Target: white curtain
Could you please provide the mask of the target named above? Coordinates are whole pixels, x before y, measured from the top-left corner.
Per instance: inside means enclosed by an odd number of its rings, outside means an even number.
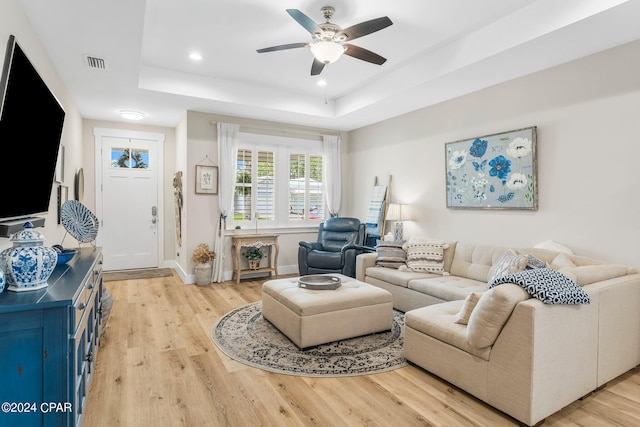
[[[218,198],[220,214],[219,220],[218,231],[214,236],[214,249],[216,256],[212,273],[212,282],[224,282],[224,261],[226,255],[224,249],[224,234],[226,227],[226,220],[228,215],[233,213],[233,200],[235,181],[238,138],[239,126],[235,124],[217,123],[218,158],[219,166],[219,191]]]
[[[323,147],[325,162],[325,188],[326,198],[329,214],[333,217],[338,216],[340,208],[341,200],[341,140],[339,136],[323,135]]]

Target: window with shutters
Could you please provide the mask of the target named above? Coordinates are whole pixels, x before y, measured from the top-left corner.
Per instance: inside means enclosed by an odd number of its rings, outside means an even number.
[[[297,227],[317,224],[325,219],[324,162],[321,141],[241,133],[239,139],[239,144],[236,167],[233,220],[228,222],[232,228],[239,224],[242,229],[253,230],[256,226],[266,228]]]

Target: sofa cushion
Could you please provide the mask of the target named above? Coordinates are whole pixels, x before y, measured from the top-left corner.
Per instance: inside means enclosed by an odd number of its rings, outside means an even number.
[[[588,294],[570,278],[559,272],[553,269],[547,268],[540,268],[516,273],[504,276],[495,280],[489,284],[489,287],[494,289],[498,288],[504,284],[517,284],[527,291],[531,296],[541,300],[544,304],[590,304],[590,298]]]
[[[455,249],[455,254],[451,265],[450,274],[456,276],[464,277],[475,280],[484,282],[488,282],[491,266],[499,260],[507,248],[503,247],[482,245],[478,245],[466,242],[457,242]]]
[[[435,276],[431,278],[411,280],[408,284],[408,288],[423,293],[425,293],[445,301],[459,300],[463,300],[472,292],[482,292],[487,290],[487,283],[474,280],[462,277],[454,276]]]
[[[525,270],[527,266],[529,259],[527,255],[523,255],[517,254],[513,249],[507,249],[497,263],[491,267],[488,282],[492,281],[503,276]]]
[[[472,312],[480,298],[483,293],[473,292],[466,297],[462,306],[459,312],[457,313],[455,323],[466,325]]]
[[[484,293],[479,300],[472,312],[467,325],[466,338],[467,342],[472,346],[478,348],[484,348],[493,345],[516,305],[520,302],[529,299],[530,295],[521,287],[514,284],[507,283],[495,287]]]
[[[556,252],[560,252],[568,254],[572,254],[574,252],[570,248],[557,242],[551,240],[547,240],[539,243],[534,246],[534,248],[541,249],[551,250]]]
[[[569,278],[581,287],[589,284],[635,273],[635,269],[626,265],[613,264],[577,265],[574,260],[564,254],[559,254],[552,262],[551,266],[558,271]],[[583,261],[576,257],[576,261]]]
[[[410,281],[420,279],[436,277],[441,277],[441,276],[429,273],[421,273],[409,271],[402,271],[399,269],[395,269],[380,267],[371,267],[366,269],[366,276],[390,283],[391,284],[407,288]]]
[[[445,272],[444,267],[444,250],[449,245],[442,241],[433,239],[419,239],[413,238],[404,244],[403,248],[406,253],[406,268],[412,271],[421,272],[427,272],[437,274],[442,274]]]
[[[377,256],[375,265],[383,267],[394,268],[396,269],[405,264],[406,259],[406,255],[403,247],[404,241],[389,241],[377,240],[376,250]]]
[[[562,253],[561,253],[554,257],[550,264],[550,268],[557,270],[564,267],[572,267],[572,268],[576,266],[574,262],[572,260],[569,255]]]
[[[491,351],[491,347],[482,348],[482,349],[471,346],[466,339],[466,334],[467,326],[455,323],[455,318],[464,301],[460,300],[431,305],[406,312],[405,317],[405,324],[407,328],[411,328],[419,332],[485,360],[489,360],[489,356]]]
[[[604,265],[600,265],[578,266],[566,269],[562,268],[558,271],[564,274],[570,271],[575,277],[574,281],[579,285],[582,286],[623,276],[630,274],[630,270],[628,266],[613,264],[606,264]]]

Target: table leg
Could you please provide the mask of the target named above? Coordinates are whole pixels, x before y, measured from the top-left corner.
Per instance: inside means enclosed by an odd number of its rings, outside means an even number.
[[[241,270],[240,253],[241,245],[239,244],[235,246],[235,250],[234,263],[236,278],[236,284],[238,284],[239,286],[240,280]]]

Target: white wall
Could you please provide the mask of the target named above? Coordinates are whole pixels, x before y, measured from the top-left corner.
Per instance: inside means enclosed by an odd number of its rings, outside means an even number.
[[[549,238],[570,247],[575,253],[640,267],[640,134],[636,126],[640,117],[640,41],[629,44],[500,85],[350,132],[348,177],[353,204],[352,215],[365,219],[373,180],[376,175],[384,182],[392,175],[392,201],[413,204],[418,221],[405,223],[405,236],[424,234],[448,240],[458,240],[517,247],[531,246]],[[451,210],[446,208],[445,189],[445,143],[537,125],[538,195],[540,208],[536,211]]]
[[[75,104],[71,99],[32,27],[17,0],[1,0],[0,5],[0,61],[4,61],[8,37],[13,35],[49,88],[61,103],[65,111],[65,121],[60,142],[65,146],[65,162],[64,177],[62,185],[69,186],[69,194],[73,196],[75,174],[82,164],[83,153],[82,140],[82,119]],[[64,226],[57,224],[57,189],[60,184],[54,183],[49,208],[49,212],[45,220],[45,227],[40,230],[46,238],[45,244],[50,246],[61,242],[65,234]],[[31,146],[33,151],[25,150],[25,158],[34,154],[37,149],[37,141],[30,140],[27,128],[19,141],[1,141],[0,143],[17,143]],[[8,238],[0,238],[0,249],[11,246]],[[68,239],[64,246],[72,244]],[[34,119],[34,125],[37,126],[37,119]]]

